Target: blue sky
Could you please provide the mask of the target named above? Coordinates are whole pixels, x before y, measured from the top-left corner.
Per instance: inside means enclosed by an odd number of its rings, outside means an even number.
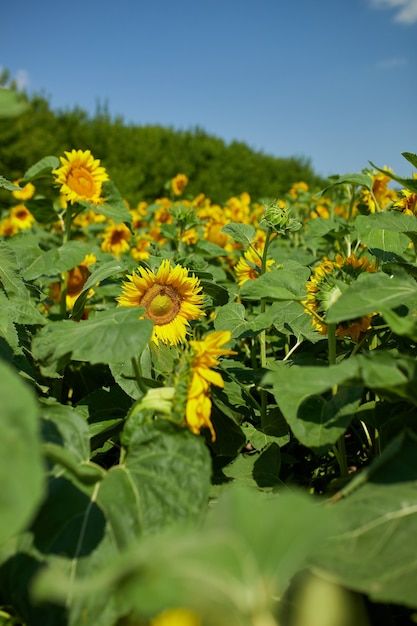
[[[158,124],[184,130],[198,127],[226,141],[241,140],[257,151],[280,157],[304,157],[310,159],[313,169],[322,176],[358,172],[372,163],[390,166],[401,176],[410,176],[413,170],[400,152],[417,152],[417,0],[176,0],[76,0],[63,4],[50,0],[15,0],[3,9],[0,45],[0,63],[30,93],[43,93],[53,109],[80,107],[94,115],[98,103],[107,105],[111,116],[121,115],[125,122],[139,125]]]

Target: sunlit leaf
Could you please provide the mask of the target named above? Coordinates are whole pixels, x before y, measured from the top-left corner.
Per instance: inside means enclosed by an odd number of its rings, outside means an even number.
[[[24,175],[23,179],[20,183],[22,186],[38,178],[44,177],[50,175],[51,171],[59,167],[60,163],[59,159],[55,156],[46,156],[41,159],[27,170]]]
[[[221,232],[229,235],[233,238],[235,242],[243,244],[246,249],[254,239],[256,234],[255,228],[249,224],[230,222],[223,227]]]
[[[297,270],[275,269],[260,276],[255,280],[248,280],[241,286],[240,293],[242,299],[260,300],[261,298],[265,298],[269,300],[303,300],[306,296],[306,283],[309,277],[310,273],[309,269],[300,265]]]
[[[81,263],[90,249],[88,245],[84,242],[76,241],[69,241],[61,246],[53,248],[42,254],[31,263],[24,271],[24,276],[26,280],[33,280],[41,276],[59,276],[60,273],[68,271],[72,269]]]
[[[34,356],[39,362],[44,371],[51,375],[61,360],[65,357],[78,361],[87,361],[92,364],[97,363],[122,362],[138,356],[150,340],[153,324],[149,319],[139,319],[143,310],[137,307],[126,307],[99,312],[89,319],[78,323],[71,320],[65,320],[51,323],[44,327],[34,338],[32,346]]]
[[[350,285],[330,307],[326,315],[326,323],[338,323],[347,320],[351,320],[361,316],[377,312],[382,308],[394,308],[415,297],[416,289],[416,281],[407,275],[400,276],[390,276],[381,272],[376,273],[362,273],[355,282]]]

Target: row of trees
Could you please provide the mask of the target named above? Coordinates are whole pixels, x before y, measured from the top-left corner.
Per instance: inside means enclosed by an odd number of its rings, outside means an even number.
[[[45,98],[38,95],[26,97],[28,106],[22,115],[0,120],[0,174],[11,180],[21,177],[28,167],[47,154],[62,155],[64,150],[79,149],[90,149],[95,157],[100,159],[124,197],[133,205],[142,200],[152,200],[166,194],[164,188],[165,182],[181,171],[191,179],[186,191],[192,196],[203,193],[217,203],[223,201],[246,190],[255,201],[264,198],[276,198],[287,192],[292,183],[303,180],[313,187],[322,187],[324,183],[314,172],[308,159],[292,157],[288,158],[276,158],[253,150],[244,143],[236,141],[226,144],[222,139],[210,135],[200,128],[181,131],[159,126],[138,126],[125,123],[122,117],[113,118],[104,107],[99,107],[93,117],[80,108],[53,111]],[[16,90],[6,71],[0,77],[0,86]]]

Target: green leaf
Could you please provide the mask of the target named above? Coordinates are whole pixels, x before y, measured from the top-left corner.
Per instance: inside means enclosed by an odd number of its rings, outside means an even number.
[[[211,464],[209,453],[203,438],[197,437],[187,430],[163,420],[139,427],[130,438],[127,454],[124,462],[111,468],[101,485],[98,494],[98,501],[105,512],[113,528],[115,538],[120,548],[124,548],[143,533],[149,534],[180,522],[196,522],[202,519],[207,504],[210,487]]]
[[[18,296],[28,300],[28,292],[21,278],[18,269],[16,255],[12,247],[5,242],[0,242],[0,286],[2,286],[9,297]]]
[[[0,188],[3,188],[9,191],[15,191],[23,189],[20,186],[13,183],[4,177],[0,175]],[[0,113],[0,118],[1,116],[1,111]],[[0,89],[0,93],[1,95],[1,91]]]
[[[337,185],[344,184],[350,184],[358,186],[364,187],[370,190],[372,189],[372,177],[368,174],[362,173],[360,174],[346,174],[339,177],[335,180],[329,185],[320,192],[320,196],[321,195],[325,194],[328,190]]]
[[[105,215],[108,219],[112,220],[117,224],[124,222],[124,223],[131,224],[132,220],[132,216],[115,184],[111,181],[105,181],[102,186],[102,193],[105,199],[105,203],[98,205],[87,203],[79,203],[85,205],[99,215]]]
[[[117,260],[113,260],[100,265],[98,268],[94,269],[83,286],[82,290],[76,301],[75,301],[71,317],[75,320],[80,320],[84,311],[86,301],[88,296],[89,290],[105,279],[123,270],[123,266]]]
[[[98,363],[123,362],[139,355],[149,341],[152,333],[153,323],[147,319],[139,319],[144,309],[137,307],[123,307],[97,313],[89,319],[78,323],[71,320],[65,320],[51,323],[46,326],[34,337],[32,347],[34,359],[38,360],[46,375],[51,375],[59,365],[62,359],[67,360],[71,358],[77,361],[87,361],[93,364]]]
[[[50,175],[51,171],[58,168],[60,164],[59,159],[55,156],[46,156],[41,159],[27,170],[24,175],[23,179],[20,184],[23,186],[27,183],[32,181],[38,178],[41,178]]]
[[[375,165],[370,161],[369,161],[372,166],[377,170],[383,173],[399,183],[404,187],[414,192],[417,192],[417,180],[414,178],[402,178],[398,176],[386,169],[380,168]],[[411,154],[410,152],[406,154]]]
[[[414,552],[410,547],[414,545],[417,520],[417,437],[408,431],[392,441],[382,454],[353,482],[349,484],[345,497],[336,505],[341,521],[340,531],[329,539],[314,558],[314,565],[347,587],[366,593],[373,601],[397,604],[417,608],[417,599],[415,591],[415,582],[417,575],[417,564]]]
[[[81,263],[91,248],[87,243],[79,241],[69,241],[61,246],[53,248],[42,254],[31,263],[24,271],[24,278],[27,280],[33,280],[42,276],[49,276],[53,277],[72,269]]]
[[[377,312],[382,308],[394,308],[404,303],[415,296],[416,290],[416,281],[407,275],[399,276],[395,275],[391,277],[384,273],[362,273],[355,282],[350,285],[330,307],[326,315],[326,323],[336,323],[357,318],[361,316]]]
[[[204,294],[209,296],[212,298],[214,306],[221,306],[227,303],[229,299],[229,294],[228,290],[224,287],[211,281],[201,279],[200,284],[202,288]]]
[[[273,487],[281,483],[279,476],[281,465],[281,457],[280,448],[278,444],[274,442],[270,442],[256,460],[253,467],[253,477],[259,487],[264,488],[269,487]]]
[[[245,250],[251,243],[255,238],[256,232],[255,228],[251,225],[247,224],[230,222],[223,227],[221,232],[229,235],[233,238],[235,242],[243,244]]]
[[[297,270],[275,269],[260,276],[255,280],[248,280],[241,286],[240,293],[242,299],[252,299],[259,300],[263,298],[270,300],[303,300],[306,296],[306,283],[309,277],[310,273],[309,269],[300,265]]]
[[[416,168],[417,168],[417,154],[408,152],[401,152],[402,156]]]
[[[194,531],[181,529],[154,536],[148,536],[100,569],[92,570],[90,576],[74,581],[72,588],[74,598],[116,595],[122,599],[125,607],[134,610],[147,622],[152,615],[168,607],[183,606],[195,609],[205,622],[223,626],[236,626],[253,623],[253,615],[257,616],[259,624],[273,624],[272,614],[276,605],[275,597],[281,597],[293,575],[307,563],[308,556],[321,538],[325,537],[334,526],[335,515],[331,510],[320,507],[306,495],[299,493],[265,494],[253,489],[228,488],[212,508],[204,524]],[[36,599],[52,599],[56,602],[64,603],[69,582],[67,575],[57,568],[45,568],[38,577],[34,590]]]
[[[39,410],[35,397],[27,384],[6,364],[0,361],[0,386],[1,408],[0,439],[0,544],[9,538],[25,529],[33,517],[40,503],[44,490],[44,469],[40,445],[39,422]]]
[[[377,230],[385,230],[398,233],[415,232],[417,228],[417,218],[413,215],[406,215],[399,211],[380,212],[368,215],[358,215],[355,220],[355,225],[358,231],[360,238],[364,239],[368,237],[370,232]]]
[[[58,216],[57,212],[54,207],[52,199],[41,197],[43,198],[34,198],[25,202],[25,206],[33,215],[38,223],[42,224],[52,224],[58,221]]]
[[[295,366],[289,367],[281,362],[275,366],[273,371],[268,372],[263,379],[263,384],[272,385],[275,399],[296,438],[304,445],[313,449],[320,454],[325,452],[345,431],[358,407],[362,391],[360,387],[341,387],[335,396],[328,401],[321,395],[329,391],[334,387],[360,380],[358,362],[352,358],[337,365],[325,367],[319,366]]]
[[[244,305],[237,303],[231,303],[225,305],[218,310],[214,323],[215,330],[230,330],[234,339],[243,337],[256,335],[260,331],[268,328],[273,324],[269,313],[262,314],[258,316],[254,320],[250,322],[245,319],[245,309]]]

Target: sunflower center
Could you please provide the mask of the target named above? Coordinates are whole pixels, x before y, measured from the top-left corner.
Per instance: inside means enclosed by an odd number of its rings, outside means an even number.
[[[68,176],[67,184],[70,189],[74,191],[81,196],[90,197],[94,195],[95,191],[95,185],[94,180],[91,174],[87,169],[78,167],[73,167],[70,172]]]
[[[177,315],[180,309],[181,298],[177,291],[171,286],[155,284],[145,293],[141,300],[140,305],[144,306],[146,310],[145,317],[149,318],[157,325],[164,325],[170,323]]]

